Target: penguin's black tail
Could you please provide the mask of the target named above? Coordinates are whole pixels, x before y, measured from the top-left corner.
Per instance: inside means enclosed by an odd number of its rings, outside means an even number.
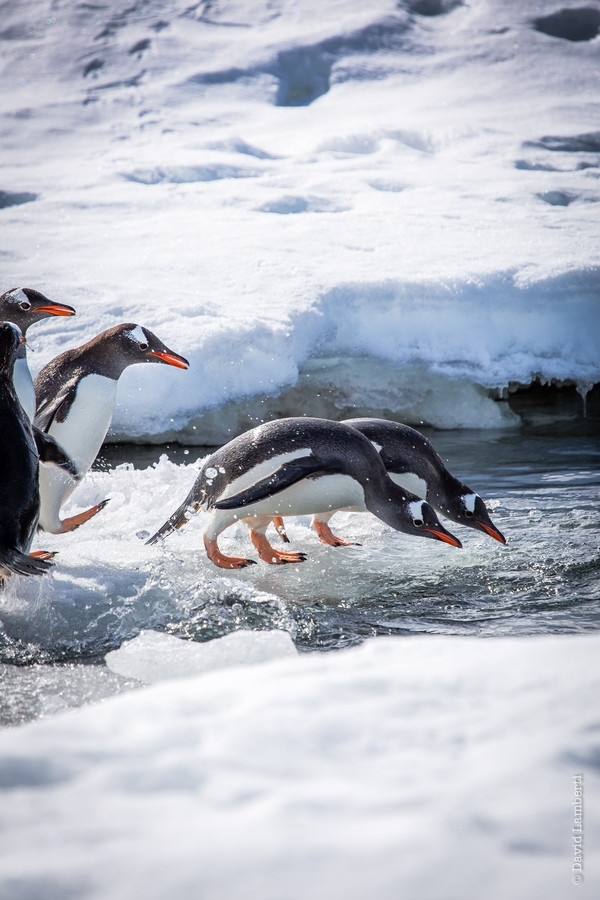
[[[197,513],[201,505],[201,501],[193,499],[193,489],[181,505],[170,517],[153,536],[146,541],[147,545],[154,544],[180,528],[188,522],[190,518]]]
[[[28,555],[14,549],[7,549],[0,553],[0,568],[10,573],[18,574],[26,576],[45,574],[54,564],[47,559]]]

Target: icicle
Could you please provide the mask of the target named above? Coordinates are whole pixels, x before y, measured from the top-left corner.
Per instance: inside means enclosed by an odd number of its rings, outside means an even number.
[[[578,392],[582,399],[583,409],[583,418],[587,418],[587,395],[592,389],[594,385],[590,382],[578,382],[576,388],[577,392]]]

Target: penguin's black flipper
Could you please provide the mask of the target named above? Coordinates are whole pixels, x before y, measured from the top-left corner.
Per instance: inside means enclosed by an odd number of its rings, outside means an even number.
[[[47,559],[26,555],[15,549],[5,549],[0,555],[0,566],[12,573],[26,576],[37,575],[41,575],[47,572],[54,564]]]
[[[195,484],[194,486],[184,501],[180,506],[161,527],[159,530],[146,541],[147,546],[157,543],[159,539],[163,538],[177,530],[187,523],[192,516],[198,511],[201,505],[201,501],[195,499]]]
[[[37,426],[33,426],[33,434],[41,463],[53,464],[59,467],[65,471],[74,479],[79,480],[80,476],[71,458],[67,455],[54,438],[40,430]]]
[[[77,379],[73,377],[56,392],[47,392],[39,374],[34,381],[36,396],[36,411],[33,424],[44,432],[48,431],[54,421],[63,422],[68,414],[76,395],[77,387]]]
[[[284,490],[306,478],[314,478],[339,471],[336,467],[328,466],[315,456],[301,457],[285,463],[273,473],[265,478],[260,480],[247,489],[225,499],[216,501],[212,506],[217,509],[236,509],[245,507],[265,499]]]

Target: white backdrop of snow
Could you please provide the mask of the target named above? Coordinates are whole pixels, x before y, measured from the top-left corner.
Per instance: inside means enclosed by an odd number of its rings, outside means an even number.
[[[259,417],[305,410],[334,416],[349,409],[376,409],[443,427],[514,425],[514,418],[486,392],[535,379],[577,382],[583,390],[600,380],[598,210],[600,157],[597,40],[572,41],[542,33],[531,24],[542,9],[532,2],[415,3],[296,0],[250,3],[246,0],[190,5],[182,0],[100,6],[43,0],[2,5],[0,121],[1,187],[15,202],[0,210],[3,285],[25,284],[78,307],[77,319],[46,322],[31,333],[32,367],[36,372],[53,355],[120,321],[139,321],[192,361],[189,373],[134,367],[122,379],[112,436],[218,443]],[[37,200],[16,203],[27,192]]]
[[[226,898],[230,900],[302,900],[306,897],[393,900],[400,896],[456,900],[468,898],[560,900],[576,890],[572,884],[574,775],[584,771],[585,844],[584,880],[576,895],[588,899],[597,896],[600,839],[598,757],[599,637],[561,635],[530,640],[442,637],[377,639],[345,653],[297,657],[177,679],[117,697],[106,704],[64,714],[0,734],[0,896],[105,900]]]

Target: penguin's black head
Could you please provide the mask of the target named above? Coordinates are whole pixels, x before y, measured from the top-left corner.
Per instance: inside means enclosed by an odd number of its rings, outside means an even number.
[[[13,288],[0,295],[0,319],[18,325],[24,335],[29,326],[49,316],[70,316],[75,315],[75,310],[70,306],[53,302],[38,291],[30,288]]]
[[[167,348],[153,332],[137,324],[129,323],[118,326],[120,332],[121,344],[127,356],[127,365],[139,363],[162,363],[184,369],[189,368],[189,362],[183,357]]]
[[[93,371],[104,376],[118,380],[129,366],[142,363],[162,363],[184,369],[189,367],[188,360],[167,348],[150,330],[134,323],[123,323],[112,327],[98,334],[85,344],[65,354],[70,357],[68,365],[73,365],[75,359],[80,360],[78,364],[88,371]]]
[[[483,500],[480,496],[473,492],[467,491],[460,496],[459,501],[452,517],[457,522],[484,532],[501,543],[506,544],[506,539],[493,523],[490,517]]]
[[[14,365],[20,346],[25,343],[25,339],[19,327],[12,323],[8,322],[0,323],[0,368],[2,372],[12,377],[12,372]]]
[[[412,501],[407,502],[407,512],[412,524],[412,531],[411,533],[443,541],[459,548],[463,547],[461,543],[456,537],[446,530],[439,520],[432,506],[425,501],[415,497]]]
[[[381,506],[377,509],[370,507],[370,511],[373,512],[389,525],[395,529],[411,535],[436,539],[460,548],[462,544],[456,537],[446,530],[439,520],[432,506],[427,502],[400,490],[396,491],[396,485],[388,489],[391,502]]]

